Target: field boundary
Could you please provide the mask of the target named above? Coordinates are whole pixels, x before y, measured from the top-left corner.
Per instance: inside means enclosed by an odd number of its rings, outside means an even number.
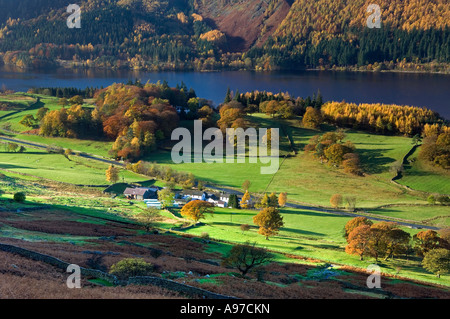
[[[151,276],[141,276],[131,277],[126,281],[121,281],[115,276],[99,270],[80,267],[81,274],[88,277],[93,277],[102,279],[115,285],[153,285],[161,288],[186,294],[192,297],[197,296],[202,296],[208,299],[237,299],[239,298],[219,294],[196,287],[176,282],[172,280]],[[12,245],[0,243],[0,250],[6,252],[20,255],[20,256],[34,260],[43,262],[65,271],[70,264],[55,257],[36,252],[31,250]]]

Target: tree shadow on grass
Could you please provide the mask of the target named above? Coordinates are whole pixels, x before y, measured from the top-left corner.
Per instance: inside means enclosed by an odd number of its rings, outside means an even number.
[[[299,209],[300,210],[296,211],[283,210],[282,213],[283,214],[300,215],[318,217],[339,217],[348,218],[348,216],[335,214],[332,213],[312,211],[308,211]]]
[[[320,233],[309,231],[298,229],[282,227],[280,230],[286,232],[288,232],[298,234],[305,236],[318,236],[323,237],[326,235],[322,233]]]
[[[310,246],[315,248],[326,249],[340,251],[345,251],[345,248],[342,247],[338,245],[324,244],[319,244],[321,243],[315,244],[302,243],[302,246]],[[302,248],[303,250],[303,247]]]
[[[48,154],[43,151],[28,151],[25,153],[16,152],[12,152],[0,151],[0,154],[23,154],[24,156],[29,155],[43,155]]]
[[[387,157],[382,153],[393,149],[357,149],[357,153],[359,154],[362,165],[365,172],[371,174],[378,174],[386,172],[390,169],[387,165],[396,162],[396,159],[389,157]]]
[[[29,110],[36,110],[41,108],[45,106],[46,105],[42,102],[41,101],[39,97],[38,97],[36,102],[26,109]]]
[[[11,170],[18,169],[35,169],[37,168],[31,167],[22,166],[11,164],[4,164],[0,163],[0,168],[3,169],[7,169]]]

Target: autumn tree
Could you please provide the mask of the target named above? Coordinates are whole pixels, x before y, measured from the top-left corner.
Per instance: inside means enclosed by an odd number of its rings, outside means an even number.
[[[357,217],[347,223],[345,229],[345,234],[349,235],[346,237],[348,244],[345,249],[348,254],[359,255],[362,261],[364,256],[369,256],[375,258],[376,262],[381,257],[385,257],[385,260],[396,255],[406,253],[410,247],[410,234],[400,229],[396,223],[390,222],[382,222],[375,224],[363,217]]]
[[[410,234],[403,230],[397,227],[389,230],[387,236],[387,248],[386,259],[390,257],[394,258],[394,256],[407,253],[410,248],[410,244],[411,238]]]
[[[373,223],[372,221],[365,217],[359,216],[360,217],[356,217],[347,222],[344,228],[344,236],[348,241],[348,237],[349,235],[355,228],[360,226],[363,225],[371,226]]]
[[[439,279],[441,275],[450,273],[450,250],[442,248],[438,248],[430,250],[426,253],[422,262],[423,267],[427,270],[437,275]]]
[[[19,124],[20,124],[27,127],[31,128],[35,127],[38,121],[34,117],[32,114],[27,114],[20,120]]]
[[[242,232],[243,233],[250,230],[250,225],[246,224],[241,224],[240,227],[240,229]]]
[[[79,95],[76,95],[74,96],[68,100],[68,103],[71,104],[82,105],[84,103],[83,98],[83,97]]]
[[[242,190],[247,191],[248,191],[251,185],[251,182],[249,180],[245,180],[242,185]]]
[[[201,219],[205,218],[206,213],[207,214],[213,214],[214,212],[214,205],[211,203],[205,201],[199,200],[193,200],[195,201],[191,201],[185,205],[184,205],[180,211],[180,214],[184,217],[192,220],[196,223]]]
[[[110,165],[106,171],[106,180],[114,184],[118,182],[120,169],[114,166],[115,165]]]
[[[7,143],[6,147],[7,147],[8,152],[16,152],[19,147],[19,145],[15,143]]]
[[[343,199],[342,195],[338,194],[335,194],[331,197],[330,202],[333,208],[339,208],[341,205],[342,207]]]
[[[343,145],[341,144],[333,144],[324,150],[324,154],[330,164],[337,166],[341,164],[343,161],[345,153],[345,149]]]
[[[344,200],[345,200],[346,204],[346,208],[352,211],[354,211],[356,207],[357,199],[356,197],[352,196],[346,196]]]
[[[421,231],[415,235],[413,237],[414,244],[414,248],[418,256],[423,256],[430,250],[444,247],[449,244],[443,239],[439,235],[436,231],[432,230],[427,230],[425,231]]]
[[[322,118],[320,110],[317,109],[312,107],[308,107],[305,114],[304,115],[302,121],[303,126],[307,128],[317,129],[320,125],[322,122]]]
[[[260,198],[255,206],[255,207],[260,208],[264,208],[269,207],[269,197],[266,192],[261,199]]]
[[[444,240],[450,245],[450,229],[448,226],[447,228],[441,229],[438,233],[441,239]],[[447,246],[447,249],[450,249],[450,246]]]
[[[226,258],[223,258],[222,265],[226,267],[232,267],[238,269],[241,273],[243,277],[250,271],[256,267],[267,263],[273,260],[273,255],[266,250],[262,248],[256,247],[256,243],[250,244],[248,241],[244,244],[238,244],[233,246]]]
[[[268,207],[262,209],[257,215],[253,217],[253,223],[260,227],[258,233],[264,236],[268,240],[270,236],[273,236],[277,234],[280,228],[284,226],[283,218],[281,215],[279,210],[274,207]]]
[[[348,244],[346,245],[345,250],[347,254],[356,255],[360,256],[360,260],[363,260],[365,256],[369,253],[370,245],[372,239],[372,235],[371,226],[365,224],[361,224],[363,225],[358,226],[351,231],[348,236],[347,240]]]
[[[223,105],[219,110],[220,118],[217,122],[218,127],[224,132],[225,132],[227,128],[231,128],[236,122],[242,120],[246,114],[244,110],[244,106],[239,102],[233,100],[233,101]],[[235,128],[242,126],[235,126]]]
[[[68,104],[69,106],[69,100],[68,102],[67,98],[63,98],[65,97],[59,99],[57,104],[63,107],[67,106]]]
[[[364,174],[363,173],[360,162],[359,155],[355,153],[347,153],[343,155],[343,157],[342,166],[345,172],[348,173],[358,176],[362,176]]]
[[[140,212],[136,215],[135,216],[139,223],[143,226],[146,231],[147,232],[148,232],[153,228],[156,223],[162,219],[158,209],[154,208],[155,207],[150,207]]]
[[[277,195],[273,192],[269,195],[269,207],[278,207],[278,199]]]
[[[251,204],[251,198],[250,194],[248,190],[247,189],[241,199],[240,204],[241,207],[245,209],[250,208]]]
[[[50,109],[46,107],[42,107],[40,108],[39,108],[36,114],[36,118],[39,122],[42,121],[42,120],[46,114],[49,110]]]
[[[287,194],[286,192],[282,192],[282,194],[281,192],[278,198],[278,204],[280,207],[284,207],[286,205],[287,199]]]
[[[379,257],[385,256],[385,260],[392,254],[396,251],[400,250],[402,237],[400,236],[395,242],[394,230],[398,229],[396,223],[383,221],[383,222],[378,223],[371,226],[371,239],[369,247],[369,253],[377,262]],[[406,245],[409,242],[409,238],[408,236]]]

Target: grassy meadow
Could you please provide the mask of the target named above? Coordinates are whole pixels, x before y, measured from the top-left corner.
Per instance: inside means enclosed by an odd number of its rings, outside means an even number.
[[[28,148],[26,152],[22,153],[4,152],[0,151],[0,168],[22,174],[30,175],[32,177],[43,178],[60,182],[82,185],[108,185],[106,179],[105,172],[109,165],[105,163],[98,162],[76,156],[70,156],[67,159],[64,155],[49,153],[44,151]],[[120,174],[120,180],[131,183],[146,180],[147,178],[126,170],[121,170]]]
[[[420,151],[420,147],[415,150],[415,151],[408,159],[409,162],[404,166],[404,170],[401,179],[397,180],[398,183],[420,191],[442,194],[450,194],[450,172],[441,168],[433,167],[421,160],[418,155]]]
[[[376,261],[372,258],[360,261],[358,256],[352,256],[345,253],[346,242],[343,236],[343,229],[345,225],[351,218],[323,212],[316,212],[286,208],[280,210],[286,225],[280,230],[279,234],[267,240],[257,233],[258,229],[253,223],[252,219],[258,212],[253,210],[239,210],[224,208],[216,208],[213,215],[209,215],[196,226],[181,230],[174,229],[178,232],[200,236],[206,235],[215,240],[236,243],[255,242],[260,246],[282,254],[277,257],[281,262],[294,258],[300,258],[307,263],[316,260],[333,264],[346,265],[361,268],[365,268]],[[385,260],[381,259],[376,263],[382,268],[382,272],[430,282],[438,283],[450,286],[450,276],[444,276],[439,280],[422,269],[419,261],[410,255],[409,258],[400,258]],[[244,232],[239,228],[243,223],[251,226],[249,231]],[[419,229],[402,228],[413,236]],[[220,252],[226,255],[227,249]]]
[[[287,158],[280,158],[281,167],[275,174],[267,175],[261,174],[260,168],[270,165],[265,163],[232,163],[191,163],[173,164],[170,151],[159,150],[143,160],[171,167],[176,170],[194,174],[197,179],[220,186],[240,189],[244,180],[250,180],[250,193],[273,192],[287,192],[289,201],[316,206],[330,207],[330,197],[336,193],[356,199],[356,207],[374,215],[411,221],[441,227],[450,227],[448,207],[428,204],[425,195],[418,192],[411,192],[391,181],[395,174],[394,170],[413,146],[410,138],[399,136],[384,136],[347,129],[345,141],[351,141],[359,154],[366,176],[354,176],[346,173],[341,169],[324,164],[303,151],[304,147],[313,136],[335,129],[324,125],[321,131],[301,128],[300,119],[286,120],[273,119],[265,115],[258,114],[247,117],[257,127],[280,127],[281,154]],[[104,174],[109,165],[76,156],[67,157],[28,147],[24,153],[5,152],[0,146],[0,185],[4,191],[0,203],[12,209],[20,209],[21,205],[46,204],[67,214],[72,222],[103,225],[108,221],[123,222],[132,221],[131,217],[147,208],[143,202],[131,203],[120,196],[113,198],[101,192],[103,188],[78,188],[74,186],[47,185],[53,181],[79,185],[108,185]],[[277,253],[277,261],[300,262],[310,263],[316,261],[365,268],[375,260],[370,259],[362,261],[345,253],[344,225],[351,218],[329,213],[285,208],[281,209],[285,224],[278,235],[267,240],[259,234],[251,219],[258,211],[217,208],[213,214],[194,227],[180,228],[190,223],[178,215],[165,211],[160,212],[163,219],[158,226],[164,230],[180,235],[207,236],[219,242],[207,244],[209,251],[225,255],[234,243],[254,242]],[[81,152],[107,157],[111,142],[42,137],[22,133],[26,129],[18,122],[27,114],[36,114],[37,108],[27,109],[38,96],[23,94],[0,97],[7,103],[17,102],[10,113],[0,113],[0,128],[9,127],[7,134],[13,137],[45,145],[55,145]],[[449,193],[449,176],[430,168],[416,160],[406,167],[403,177],[397,182],[423,192]],[[439,279],[423,270],[417,258],[410,257],[378,262],[384,272],[419,280],[450,286],[450,278],[447,274]],[[32,241],[48,241],[73,242],[81,245],[100,236],[70,234],[62,236],[51,235],[43,231],[19,230],[10,225],[1,228],[1,236]],[[122,169],[119,182],[135,183],[151,179]],[[60,109],[56,98],[40,96],[37,107],[45,106],[51,109]],[[23,204],[11,203],[12,194],[18,190],[27,192],[27,202]],[[239,228],[243,223],[251,226],[249,231],[244,232]],[[404,228],[412,235],[420,230]],[[166,183],[158,180],[156,184],[161,186]],[[417,157],[416,152],[411,158]]]

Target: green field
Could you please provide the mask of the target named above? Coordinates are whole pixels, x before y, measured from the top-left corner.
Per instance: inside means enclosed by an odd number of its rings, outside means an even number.
[[[417,148],[413,154],[408,159],[410,162],[404,166],[404,171],[401,179],[397,180],[397,182],[413,189],[431,193],[450,194],[450,173],[445,170],[430,166],[419,159],[418,155],[421,148]]]
[[[199,179],[212,183],[229,187],[240,188],[245,180],[251,180],[250,192],[287,192],[289,200],[315,205],[330,206],[329,200],[333,194],[339,193],[345,196],[357,197],[357,207],[375,207],[383,204],[414,203],[424,203],[424,199],[409,194],[403,189],[390,181],[396,174],[391,170],[395,164],[399,163],[412,147],[411,138],[375,135],[348,130],[346,140],[352,141],[360,155],[363,167],[367,174],[363,177],[353,176],[333,167],[321,163],[310,155],[304,153],[303,148],[313,136],[324,132],[301,128],[297,119],[283,122],[288,134],[294,142],[294,148],[298,151],[297,155],[288,157],[284,161],[280,159],[281,167],[275,175],[260,175],[260,167],[265,165],[259,162],[255,164],[248,163],[238,164],[215,163],[214,165],[206,163],[192,163],[172,164],[170,152],[159,152],[147,157],[145,160],[171,166],[178,171],[191,172]],[[264,115],[259,114],[251,117],[258,125],[268,127],[281,125],[277,122]],[[282,147],[285,154],[287,147],[287,138],[281,137]]]
[[[271,250],[285,254],[301,256],[307,258],[333,263],[349,265],[365,269],[370,264],[374,264],[375,260],[371,258],[360,262],[359,257],[346,254],[344,250],[346,242],[343,236],[343,226],[352,218],[321,212],[315,212],[303,210],[287,209],[281,209],[285,225],[276,236],[266,240],[264,236],[257,234],[257,227],[253,225],[252,217],[256,215],[258,211],[248,210],[238,210],[222,208],[216,208],[214,214],[206,217],[199,225],[181,232],[201,236],[207,233],[211,238],[235,243],[254,242],[261,246]],[[397,273],[398,267],[402,268],[400,276],[450,285],[450,276],[444,276],[439,280],[422,269],[418,261],[397,258],[393,260],[379,260],[377,264],[382,267],[382,271],[391,274]],[[240,229],[240,224],[247,224],[251,226],[250,230],[244,233]],[[403,229],[413,235],[419,231],[407,228]]]
[[[391,217],[396,219],[400,219],[418,222],[424,224],[445,228],[446,227],[450,227],[450,211],[448,206],[434,205],[422,205],[418,206],[402,205],[393,205],[388,207],[368,209],[369,213],[378,215],[383,216]]]
[[[59,154],[51,154],[44,151],[40,151],[29,148],[25,153],[18,153],[0,152],[0,169],[4,169],[15,172],[57,181],[70,183],[80,185],[108,185],[105,176],[105,172],[109,165],[105,163],[96,162],[76,156],[70,156],[71,161]],[[126,170],[122,170],[120,174],[120,179],[126,182],[134,182],[141,181],[149,179]]]
[[[38,109],[45,106],[51,110],[57,110],[62,107],[58,104],[58,98],[44,95],[21,93],[5,96],[0,96],[0,103],[5,103],[12,106],[10,111],[0,111],[0,118],[3,114],[4,117],[0,119],[0,130],[7,128],[6,135],[30,142],[41,144],[52,145],[71,149],[78,152],[84,152],[89,154],[93,154],[105,157],[109,157],[108,152],[111,148],[112,142],[108,141],[86,140],[64,138],[52,137],[47,137],[29,134],[22,134],[31,129],[24,126],[19,123],[24,116],[29,114],[35,116]],[[89,107],[92,105],[86,104],[85,107]],[[35,101],[39,98],[39,102]],[[20,111],[19,114],[15,112]]]
[[[338,168],[332,167],[302,152],[311,137],[335,129],[324,125],[321,131],[301,128],[299,119],[287,120],[273,119],[265,115],[251,115],[248,119],[259,127],[282,127],[281,154],[287,156],[275,175],[261,175],[261,167],[269,165],[264,163],[231,163],[190,163],[174,164],[169,151],[160,150],[146,157],[146,161],[171,166],[174,170],[193,173],[197,179],[216,185],[240,189],[245,179],[251,182],[250,192],[254,194],[262,192],[287,192],[289,201],[315,206],[330,207],[330,197],[338,192],[345,197],[355,197],[357,209],[363,209],[369,214],[441,227],[450,227],[448,207],[427,204],[426,196],[418,192],[411,192],[391,181],[396,174],[394,169],[412,148],[411,138],[397,136],[384,136],[350,130],[346,131],[346,140],[352,142],[360,156],[365,176],[353,176]],[[225,254],[232,243],[255,242],[259,245],[280,253],[363,268],[375,262],[371,260],[360,261],[358,257],[346,254],[344,248],[346,243],[342,235],[343,228],[349,217],[317,211],[282,209],[285,225],[277,236],[266,240],[258,234],[251,218],[258,212],[251,210],[237,210],[217,208],[215,214],[206,218],[202,224],[186,229],[176,228],[187,221],[163,211],[165,219],[160,225],[163,229],[200,236],[207,233],[211,238],[226,242],[218,248]],[[27,151],[23,153],[0,152],[0,173],[4,173],[9,179],[5,182],[7,193],[4,197],[11,198],[11,194],[22,187],[27,191],[27,203],[46,203],[86,216],[95,217],[126,218],[146,208],[142,202],[133,205],[119,196],[115,199],[102,195],[78,196],[74,194],[53,196],[37,186],[32,186],[30,182],[38,183],[40,178],[80,185],[109,185],[104,176],[108,165],[77,156],[65,156],[27,147]],[[0,120],[0,128],[9,123],[8,135],[32,142],[57,146],[91,154],[107,157],[112,142],[79,140],[62,138],[48,138],[35,135],[20,134],[25,128],[18,123],[25,114],[36,114],[36,108],[11,115],[0,113],[6,116]],[[449,176],[432,169],[416,160],[406,168],[400,183],[424,192],[449,193]],[[424,271],[416,259],[379,261],[384,272],[394,274],[401,268],[400,276],[450,285],[450,276],[444,276],[439,279]],[[120,174],[120,182],[130,183],[146,181],[150,178],[122,170]],[[56,98],[40,96],[40,103],[52,109],[59,108]],[[15,110],[25,108],[33,101],[26,95],[19,95]],[[249,232],[241,232],[240,224],[248,224],[252,226]],[[40,234],[24,233],[25,237],[36,238]],[[81,242],[84,238],[62,238]],[[420,230],[406,228],[412,235]],[[5,229],[6,234],[12,234],[15,229]],[[155,181],[159,185],[164,185],[162,181]],[[415,152],[410,158],[418,157]],[[15,97],[8,96],[11,102]]]

